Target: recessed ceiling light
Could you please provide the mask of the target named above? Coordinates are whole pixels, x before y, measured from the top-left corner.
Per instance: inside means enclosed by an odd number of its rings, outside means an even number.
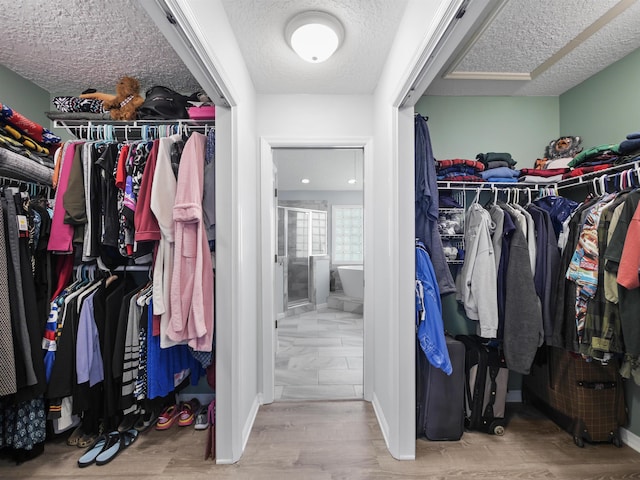
[[[307,178],[303,178],[302,180],[301,178],[301,183],[306,184],[310,183],[310,180]]]
[[[319,63],[325,61],[335,52],[342,42],[344,35],[344,29],[341,23],[334,17],[328,13],[316,11],[307,11],[299,14],[292,18],[288,23],[285,30],[285,37],[290,46],[300,57],[309,62],[314,63]]]
[[[348,184],[351,184],[352,185],[357,183],[357,180],[354,178],[348,180]]]

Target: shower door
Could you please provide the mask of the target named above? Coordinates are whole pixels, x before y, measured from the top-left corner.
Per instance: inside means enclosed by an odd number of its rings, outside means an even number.
[[[294,209],[287,209],[287,247],[288,267],[287,271],[288,305],[293,305],[305,303],[309,302],[309,239],[310,211]]]
[[[327,212],[302,208],[286,207],[278,206],[278,236],[277,263],[282,266],[285,303],[285,309],[308,303],[313,303],[314,280],[311,275],[313,255],[327,255]]]

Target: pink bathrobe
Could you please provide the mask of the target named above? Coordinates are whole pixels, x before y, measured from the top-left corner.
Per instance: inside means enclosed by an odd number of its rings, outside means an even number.
[[[196,132],[191,134],[185,145],[180,161],[175,202],[173,209],[173,217],[175,224],[175,242],[174,265],[170,291],[171,317],[167,331],[169,337],[175,341],[188,340],[188,344],[196,351],[212,351],[214,308],[213,268],[206,233],[202,220],[203,178],[204,172],[206,136]]]

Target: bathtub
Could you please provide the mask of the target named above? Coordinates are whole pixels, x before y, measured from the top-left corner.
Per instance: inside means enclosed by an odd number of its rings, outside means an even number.
[[[364,296],[364,276],[363,265],[351,265],[347,266],[338,266],[338,272],[345,296],[362,299]]]

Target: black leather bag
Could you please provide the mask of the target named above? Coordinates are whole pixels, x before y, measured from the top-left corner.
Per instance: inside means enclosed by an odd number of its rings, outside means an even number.
[[[171,89],[163,86],[154,86],[147,90],[144,102],[138,110],[138,119],[147,120],[184,119],[188,118],[188,114],[187,110],[189,98]]]

